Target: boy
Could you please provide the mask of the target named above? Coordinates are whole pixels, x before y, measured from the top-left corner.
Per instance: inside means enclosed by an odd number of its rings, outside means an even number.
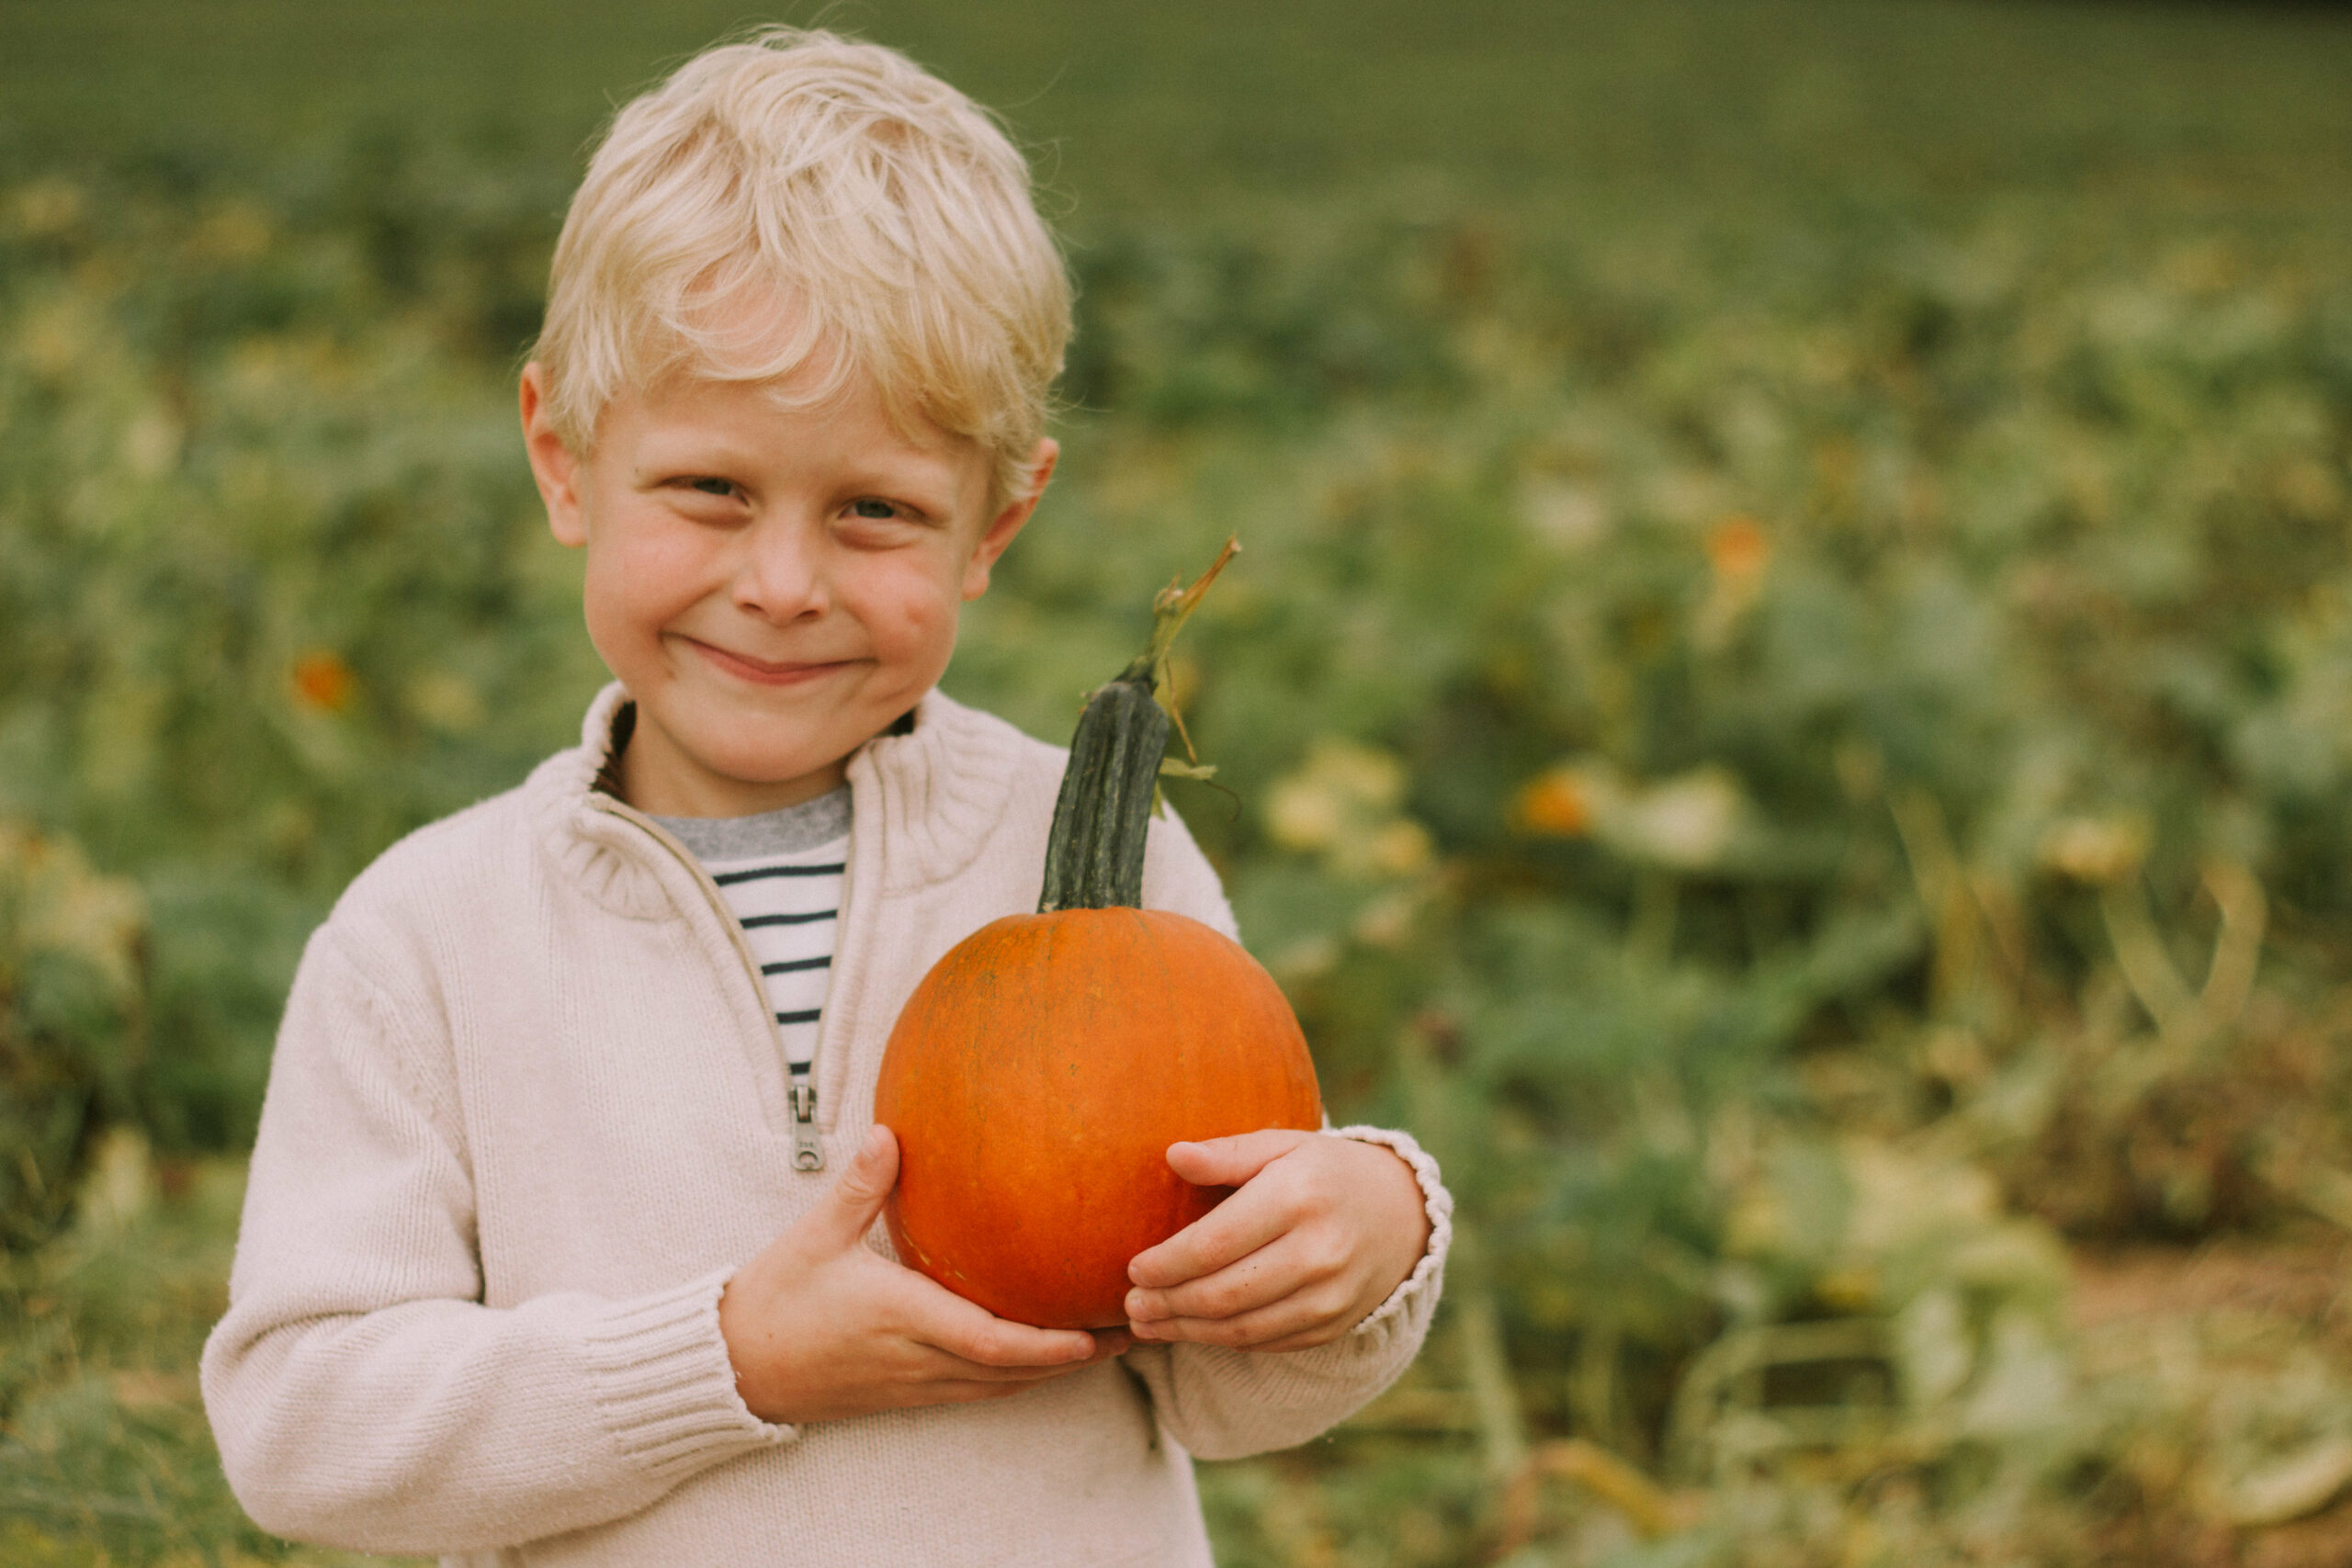
[[[582,740],[521,785],[397,844],[355,883],[305,952],[275,1057],[226,1316],[206,1348],[204,1393],[229,1476],[257,1521],[286,1534],[481,1563],[1205,1563],[1189,1461],[1300,1442],[1371,1397],[1410,1360],[1437,1297],[1450,1204],[1428,1159],[1401,1134],[1264,1132],[1169,1151],[1180,1176],[1239,1190],[1206,1219],[1134,1260],[1126,1328],[1087,1335],[1002,1323],[896,1263],[873,1224],[896,1174],[896,1144],[869,1116],[882,1044],[906,995],[944,950],[993,917],[1035,908],[1061,754],[937,694],[958,616],[1035,507],[1057,456],[1040,427],[1068,327],[1067,287],[1017,153],[970,103],[892,52],[817,33],[775,32],[706,53],[619,114],[574,203],[557,251],[546,331],[520,387],[526,446],[557,538],[586,551],[585,620],[616,682],[591,706]],[[1214,874],[1171,816],[1148,841],[1146,901],[1232,930]]]

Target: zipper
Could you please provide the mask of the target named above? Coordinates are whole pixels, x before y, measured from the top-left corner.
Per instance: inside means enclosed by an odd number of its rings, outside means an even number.
[[[822,1169],[825,1158],[815,1121],[817,1092],[813,1080],[813,1061],[788,1063],[790,1077],[790,1100],[794,1126],[794,1168],[804,1172]]]
[[[788,1059],[761,975],[734,913],[698,861],[667,831],[626,803],[600,793],[590,795],[597,808],[634,824],[667,851],[694,878],[728,935],[752,990],[776,1055],[787,1067],[787,1106],[792,1121],[794,1170],[809,1172],[824,1169],[825,1156],[817,1116],[818,1103],[813,1060],[798,1064]],[[817,1049],[822,1048],[824,1032],[820,1019]]]

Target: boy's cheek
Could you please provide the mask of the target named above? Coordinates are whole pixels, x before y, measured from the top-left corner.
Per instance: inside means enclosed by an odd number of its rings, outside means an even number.
[[[656,642],[656,636],[643,627],[644,615],[632,604],[625,585],[593,573],[583,588],[582,615],[591,642],[615,674],[626,679],[629,669],[639,664]]]
[[[718,585],[699,581],[707,574],[672,542],[625,536],[592,545],[583,582],[583,614],[593,642],[609,656],[625,645],[651,649],[668,625]]]
[[[862,615],[877,647],[926,684],[936,681],[953,653],[959,628],[961,600],[951,593],[943,593],[936,581],[928,577],[915,582],[890,585],[893,591],[868,597]]]

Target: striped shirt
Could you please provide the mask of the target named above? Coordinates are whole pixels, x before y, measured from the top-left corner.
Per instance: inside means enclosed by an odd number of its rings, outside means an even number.
[[[814,1110],[813,1064],[820,1021],[829,990],[851,821],[851,794],[845,786],[800,805],[749,817],[729,818],[653,818],[696,857],[718,888],[741,927],[763,981],[792,1078],[796,1112]]]

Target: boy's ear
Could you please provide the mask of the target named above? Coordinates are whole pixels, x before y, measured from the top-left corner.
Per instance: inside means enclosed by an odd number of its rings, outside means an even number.
[[[547,511],[551,533],[563,545],[577,548],[586,543],[585,519],[580,494],[580,463],[548,419],[543,370],[535,360],[524,367],[519,384],[520,412],[529,462]]]
[[[1029,479],[1023,491],[1004,506],[989,523],[967,564],[960,595],[967,602],[984,595],[989,584],[991,569],[1035,511],[1058,460],[1058,444],[1051,439],[1040,439],[1028,464]]]

